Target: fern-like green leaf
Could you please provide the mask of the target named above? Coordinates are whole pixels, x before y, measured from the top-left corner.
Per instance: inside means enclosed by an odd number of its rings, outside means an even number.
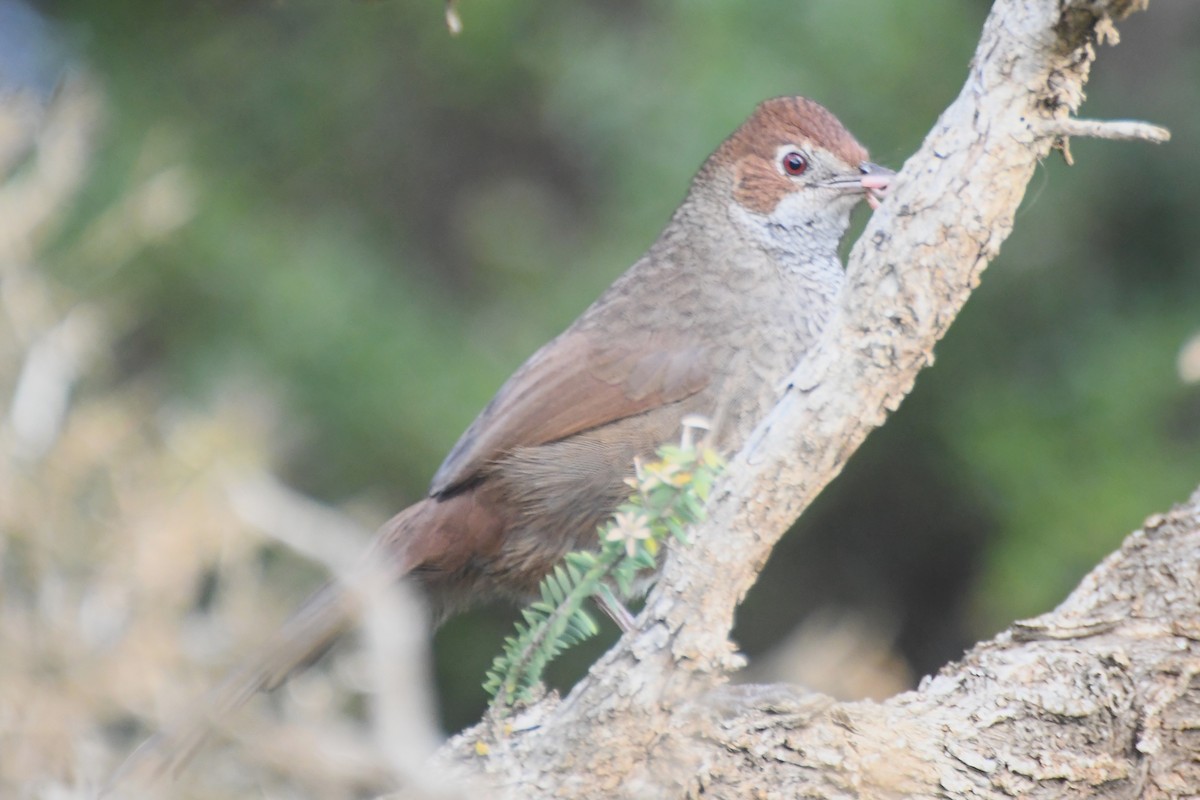
[[[539,584],[538,599],[523,610],[514,635],[506,637],[503,650],[486,673],[485,689],[493,696],[495,705],[506,706],[528,699],[540,680],[546,665],[563,650],[597,634],[597,624],[581,607],[590,596],[601,594],[612,604],[620,603],[612,589],[623,597],[631,596],[639,574],[656,566],[656,555],[668,537],[687,543],[686,526],[704,517],[704,503],[722,464],[713,451],[670,446],[659,449],[660,461],[638,467],[637,487],[630,500],[622,504],[613,519],[599,529],[600,552],[580,551],[570,552]]]

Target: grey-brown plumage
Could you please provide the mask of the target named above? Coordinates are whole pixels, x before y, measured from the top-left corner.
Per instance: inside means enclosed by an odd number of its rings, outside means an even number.
[[[792,97],[766,101],[702,166],[682,204],[652,247],[564,332],[536,352],[506,383],[460,439],[434,477],[428,497],[398,514],[383,527],[369,556],[423,588],[436,621],[467,606],[494,599],[531,596],[539,580],[568,551],[594,544],[596,528],[625,496],[635,456],[650,457],[659,445],[678,437],[683,416],[698,413],[712,420],[717,447],[733,453],[781,393],[783,381],[822,331],[844,280],[836,251],[854,205],[868,193],[863,179],[870,174],[872,192],[886,183],[861,146],[827,110],[809,100]],[[273,686],[328,645],[349,624],[351,604],[334,588],[311,601],[251,665],[228,680],[207,705],[225,711],[257,690]],[[185,730],[167,734],[157,745],[168,764],[195,738]]]
[[[801,97],[767,101],[704,163],[686,198],[654,245],[565,331],[538,351],[514,374],[460,439],[434,477],[429,498],[399,514],[385,526],[379,546],[427,590],[436,619],[483,599],[531,596],[539,580],[566,552],[594,543],[596,527],[625,496],[634,458],[651,456],[658,446],[678,436],[683,416],[698,413],[712,420],[717,447],[733,452],[780,394],[781,383],[822,329],[843,282],[837,249],[853,207],[864,195],[861,177],[876,168],[866,162],[867,152],[826,109]],[[789,175],[780,160],[796,152],[806,161],[801,175]]]

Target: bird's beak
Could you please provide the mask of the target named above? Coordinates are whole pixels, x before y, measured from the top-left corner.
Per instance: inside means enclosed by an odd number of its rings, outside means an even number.
[[[866,192],[868,203],[872,209],[878,208],[879,204],[887,195],[892,180],[896,174],[894,170],[869,162],[865,161],[860,163],[859,169],[862,174],[860,180],[860,185]]]
[[[865,194],[869,205],[874,209],[878,207],[880,202],[886,197],[892,179],[896,173],[892,170],[871,162],[863,161],[858,166],[859,175],[841,177],[827,182],[823,185],[833,188],[839,188],[848,192],[861,192]]]

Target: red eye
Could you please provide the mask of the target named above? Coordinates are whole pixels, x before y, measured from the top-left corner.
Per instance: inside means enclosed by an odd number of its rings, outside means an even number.
[[[784,172],[789,175],[794,176],[802,175],[808,167],[808,161],[802,154],[792,151],[783,156],[781,162]]]

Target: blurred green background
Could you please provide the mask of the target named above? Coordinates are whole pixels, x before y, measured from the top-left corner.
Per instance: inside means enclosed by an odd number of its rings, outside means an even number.
[[[374,524],[419,496],[447,449],[513,368],[566,324],[652,241],[705,156],[764,97],[799,92],[830,106],[884,164],[899,167],[961,87],[989,3],[864,0],[462,2],[463,35],[448,36],[437,0],[63,2],[42,7],[107,92],[107,121],[89,184],[42,263],[58,282],[118,313],[116,384],[150,375],[176,403],[203,410],[234,385],[258,387],[278,405],[272,428],[273,465],[293,486],[331,503],[363,509]],[[888,632],[916,675],[928,672],[1013,620],[1049,609],[1146,515],[1185,497],[1200,480],[1200,390],[1182,380],[1176,357],[1200,327],[1196,177],[1200,164],[1200,4],[1159,2],[1123,25],[1121,46],[1101,49],[1083,115],[1145,118],[1172,128],[1169,146],[1076,141],[1072,169],[1054,155],[1037,171],[1013,233],[904,407],[865,446],[779,549],[741,613],[736,636],[754,660],[814,611],[851,608]],[[488,609],[454,621],[437,635],[444,724],[455,729],[478,716],[483,672],[514,616],[510,609]],[[92,221],[153,175],[169,175],[180,228],[127,258],[79,246]],[[614,637],[560,666],[556,679],[565,684]],[[282,579],[314,582],[312,571],[294,570]]]

